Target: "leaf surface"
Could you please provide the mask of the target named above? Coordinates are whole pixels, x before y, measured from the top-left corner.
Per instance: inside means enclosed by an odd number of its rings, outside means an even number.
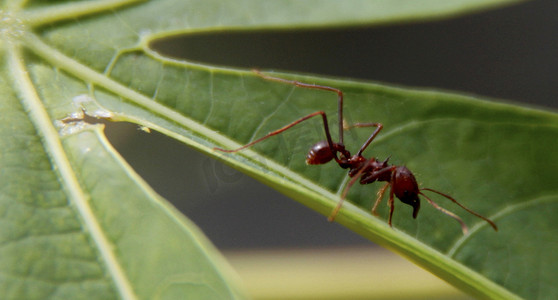
[[[152,40],[172,35],[224,29],[234,30],[359,25],[441,18],[515,1],[423,1],[420,6],[414,1],[217,1],[160,1],[59,1],[54,5],[39,1],[7,1],[2,4],[2,72],[0,81],[3,140],[0,154],[2,191],[0,210],[2,218],[0,287],[6,298],[103,298],[179,298],[186,294],[191,298],[231,298],[241,295],[226,264],[193,225],[162,200],[126,165],[105,139],[100,126],[81,121],[82,114],[118,121],[131,121],[153,128],[234,165],[327,216],[336,204],[347,177],[336,165],[306,166],[303,158],[311,145],[325,137],[319,120],[309,121],[241,153],[225,154],[211,150],[216,146],[235,148],[305,115],[322,109],[329,115],[333,136],[337,137],[335,94],[266,81],[250,72],[194,64],[162,57],[148,47]],[[443,206],[460,214],[471,227],[471,234],[462,237],[458,224],[424,203],[418,220],[411,220],[409,207],[396,203],[393,230],[385,224],[387,209],[382,205],[379,218],[368,213],[377,185],[355,186],[336,221],[404,255],[447,280],[476,295],[488,297],[512,297],[507,290],[521,296],[539,295],[542,299],[556,297],[556,244],[548,243],[556,233],[556,157],[558,118],[555,114],[453,94],[391,87],[376,84],[297,76],[301,81],[337,87],[345,92],[345,119],[350,122],[383,122],[385,129],[364,154],[382,159],[391,155],[391,162],[411,168],[421,184],[450,194],[467,206],[495,220],[501,229],[497,234],[482,221],[461,211],[440,197],[433,197]],[[346,148],[357,150],[371,131],[361,127],[346,132]]]

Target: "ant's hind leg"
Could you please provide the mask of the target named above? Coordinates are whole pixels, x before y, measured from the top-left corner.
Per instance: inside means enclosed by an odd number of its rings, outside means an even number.
[[[303,82],[293,80],[289,80],[277,77],[267,75],[262,73],[258,69],[253,69],[252,72],[264,79],[271,81],[279,82],[288,84],[303,88],[315,89],[328,91],[336,93],[338,97],[338,113],[339,125],[338,123],[339,129],[339,143],[343,145],[343,126],[342,122],[343,118],[343,92],[339,89],[333,87],[314,84],[303,83]]]
[[[243,146],[236,149],[229,150],[216,147],[212,149],[219,151],[230,153],[239,151],[243,149],[247,148],[264,140],[268,138],[281,133],[300,123],[317,115],[321,115],[323,122],[327,140],[329,146],[333,149],[333,142],[329,131],[326,113],[322,111],[317,111],[301,118],[281,128],[271,132],[260,138]]]
[[[329,91],[337,93],[339,98],[339,101],[342,105],[343,94],[341,90],[336,88],[321,85],[305,83],[299,81],[286,79],[267,75],[260,72],[259,70],[253,69],[252,72],[264,79],[271,81],[274,81],[288,84],[304,88],[317,89]]]

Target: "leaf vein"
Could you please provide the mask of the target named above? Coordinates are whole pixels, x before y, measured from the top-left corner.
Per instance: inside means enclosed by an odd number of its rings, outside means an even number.
[[[18,93],[23,105],[29,113],[29,116],[42,140],[45,149],[68,197],[77,209],[81,218],[89,232],[101,255],[112,277],[119,292],[124,299],[137,299],[126,277],[117,262],[110,245],[88,204],[88,197],[81,188],[81,186],[65,153],[57,132],[52,123],[40,99],[26,70],[20,48],[13,46],[8,51],[9,58],[8,59],[9,67],[14,79],[14,85]]]

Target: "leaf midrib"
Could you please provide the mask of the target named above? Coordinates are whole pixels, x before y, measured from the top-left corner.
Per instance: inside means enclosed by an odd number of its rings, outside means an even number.
[[[54,171],[58,178],[70,202],[74,204],[78,211],[82,221],[89,232],[111,277],[114,281],[117,290],[123,299],[137,299],[126,276],[120,266],[107,239],[88,204],[88,198],[82,189],[62,146],[59,136],[29,77],[25,67],[21,48],[12,45],[6,50],[8,66],[12,76],[13,84],[23,106],[28,113],[30,119],[33,124],[53,167]]]

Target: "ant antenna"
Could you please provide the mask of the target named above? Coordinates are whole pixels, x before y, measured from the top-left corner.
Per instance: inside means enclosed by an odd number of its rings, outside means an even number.
[[[461,226],[462,231],[465,236],[468,232],[468,228],[464,222],[460,217],[453,213],[441,207],[423,193],[419,191],[419,194],[423,196],[431,205],[443,213],[453,218],[459,222]]]
[[[488,223],[489,223],[492,228],[496,231],[498,231],[498,227],[494,222],[475,212],[469,209],[461,204],[451,196],[430,188],[422,188],[419,190],[424,190],[436,193],[447,198],[468,212],[477,217],[482,219]],[[423,193],[419,191],[419,194],[426,198],[432,206],[439,210],[460,222],[463,230],[464,234],[468,231],[466,226],[460,218],[456,215],[446,210],[439,206],[429,198]]]

